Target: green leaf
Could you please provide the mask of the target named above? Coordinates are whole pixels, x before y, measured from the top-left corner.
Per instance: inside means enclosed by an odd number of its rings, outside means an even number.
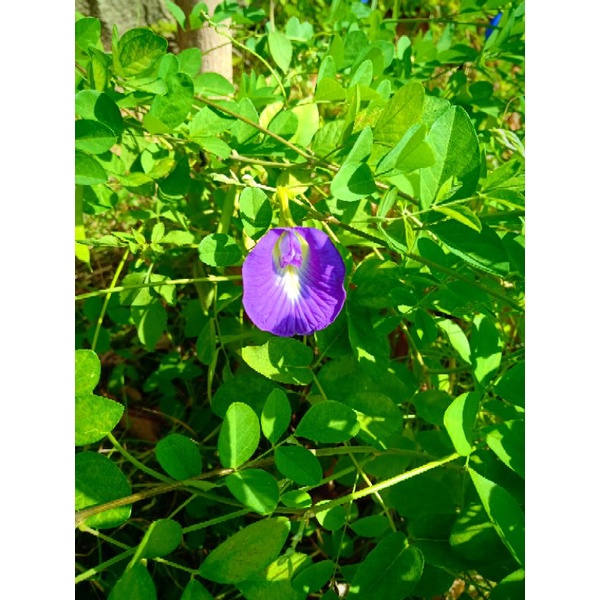
[[[342,102],[346,101],[347,93],[345,89],[334,77],[325,76],[320,80],[318,81],[315,96],[314,98],[315,102]]]
[[[388,599],[401,600],[407,597],[421,577],[424,565],[423,556],[418,548],[407,544],[406,537],[403,533],[397,532],[389,535],[380,542],[375,547],[360,564],[352,580],[350,589],[347,599],[352,600],[390,600]]]
[[[468,456],[473,450],[472,446],[474,437],[473,432],[475,421],[479,408],[479,395],[473,392],[468,393],[464,393],[457,397],[453,401],[444,413],[444,425],[457,452],[464,456]]]
[[[247,580],[278,557],[290,530],[290,521],[284,517],[275,517],[256,522],[248,526],[229,537],[206,557],[200,566],[199,573],[201,577],[220,583],[237,583]]]
[[[272,475],[261,469],[246,469],[229,475],[225,479],[225,485],[236,499],[249,508],[263,515],[272,513],[275,509],[279,501],[279,490],[277,481]]]
[[[380,449],[386,449],[392,445],[397,437],[401,435],[403,424],[402,414],[395,403],[386,395],[373,391],[358,392],[345,398],[344,403],[356,411],[358,421],[360,425],[359,439]]]
[[[80,510],[88,507],[102,504],[131,495],[131,487],[126,477],[114,463],[103,455],[93,452],[82,452],[75,455],[75,509]],[[84,521],[86,525],[97,529],[117,527],[127,521],[131,514],[131,504],[107,510],[89,517]]]
[[[285,73],[287,73],[291,62],[293,49],[290,40],[281,31],[273,31],[268,33],[268,46],[270,53],[278,67]]]
[[[159,441],[156,446],[155,451],[157,460],[164,471],[171,477],[177,480],[183,480],[192,478],[198,476],[202,470],[202,458],[198,446],[190,439],[183,435],[175,433],[167,436]]]
[[[227,468],[237,468],[251,458],[258,446],[260,435],[260,428],[257,415],[251,407],[241,402],[235,402],[227,409],[218,440],[218,451],[222,465]]]
[[[313,352],[311,348],[292,338],[271,337],[263,346],[247,346],[241,349],[241,356],[248,365],[259,373],[270,379],[283,383],[302,385],[308,385],[312,380],[312,374],[309,368],[313,358]]]
[[[445,332],[451,345],[458,354],[461,359],[468,364],[470,364],[471,358],[471,351],[468,339],[463,331],[457,323],[449,319],[441,319],[436,321],[437,326]]]
[[[399,172],[410,172],[416,169],[431,166],[436,161],[430,148],[425,141],[426,131],[426,127],[421,124],[415,124],[408,129],[397,144],[380,161],[377,166],[376,175],[393,175]]]
[[[291,578],[311,564],[311,560],[306,554],[290,551],[273,561],[250,579],[236,584],[243,598],[247,600],[305,600],[305,595],[295,590],[291,584]]]
[[[514,498],[502,487],[482,476],[472,469],[468,468],[469,473],[484,507],[491,521],[503,542],[520,565],[525,566],[525,548],[524,515],[522,510]]]
[[[268,397],[274,389],[278,389],[282,391],[277,385],[253,371],[250,371],[241,375],[237,375],[233,378],[222,383],[212,398],[211,407],[214,413],[223,419],[227,410],[231,404],[239,400],[240,397],[244,397],[244,401],[255,411],[257,415],[260,415],[263,408]]]
[[[142,563],[138,563],[127,569],[125,571],[117,581],[110,594],[107,600],[156,600],[157,597],[155,585],[146,567]]]
[[[190,77],[184,73],[176,73],[166,77],[167,92],[154,98],[149,111],[144,117],[143,124],[150,133],[170,133],[176,127],[185,121],[193,104],[194,94],[194,85]]]
[[[173,2],[166,0],[165,4],[170,13],[171,13],[183,31],[186,29],[185,24],[186,17],[185,13],[178,5]]]
[[[202,93],[206,95],[228,96],[236,91],[233,85],[225,77],[218,73],[209,73],[203,73],[194,79],[195,91],[197,93]]]
[[[78,185],[93,185],[105,183],[108,179],[108,176],[104,168],[96,159],[80,150],[76,150],[75,157],[75,183]]]
[[[382,515],[371,515],[358,519],[350,524],[350,528],[358,535],[362,537],[378,537],[388,531],[390,527],[390,524],[388,519]]]
[[[92,350],[80,349],[75,351],[75,395],[83,395],[93,392],[100,379],[101,369],[101,364],[97,354]]]
[[[266,195],[260,188],[250,187],[245,187],[241,193],[239,199],[239,212],[245,232],[252,238],[256,240],[264,234],[270,227],[273,215],[271,203]]]
[[[504,578],[495,586],[490,595],[489,600],[525,600],[525,573],[524,569],[519,569]]]
[[[199,333],[196,344],[197,357],[200,362],[206,365],[210,365],[212,362],[215,355],[217,343],[217,338],[214,319],[210,319],[204,324]]]
[[[473,328],[471,334],[471,363],[474,369],[474,376],[481,386],[485,386],[489,383],[496,373],[501,363],[502,355],[502,347],[499,335],[493,320],[489,317],[479,314],[473,320]]]
[[[296,590],[308,595],[321,589],[333,575],[337,565],[331,560],[322,560],[303,569],[296,575],[292,578],[292,587]]]
[[[104,397],[94,395],[90,393],[76,396],[75,401],[75,445],[80,446],[90,444],[98,441],[111,432],[118,423],[124,412],[124,405]]]
[[[207,152],[213,154],[222,159],[227,159],[231,154],[231,148],[228,144],[218,137],[214,136],[200,136],[202,137],[197,137],[195,141]]]
[[[412,126],[419,122],[422,114],[425,95],[424,87],[419,82],[410,82],[401,87],[387,103],[378,120],[374,132],[374,139],[392,146],[396,144]]]
[[[106,94],[95,90],[84,90],[77,93],[75,97],[75,111],[76,117],[86,120],[94,120],[101,123],[112,130],[115,136],[120,136],[124,128],[122,115],[117,105],[112,98]]]
[[[136,326],[139,339],[146,349],[153,350],[164,332],[167,324],[167,314],[165,309],[158,299],[151,296],[149,290],[141,290],[132,302],[131,311],[132,320]]]
[[[460,197],[468,197],[474,193],[479,179],[480,163],[480,155],[478,139],[472,122],[465,110],[461,107],[453,106],[444,112],[435,120],[426,139],[436,158],[435,165],[421,171],[421,201],[424,208],[428,208],[436,197],[442,185],[449,179],[455,177],[463,185],[460,189]]]
[[[322,79],[326,78],[335,79],[336,71],[336,66],[335,59],[331,55],[327,55],[323,60],[320,65],[318,73],[316,82],[317,88]]]
[[[289,401],[285,393],[278,389],[274,389],[268,396],[261,413],[260,421],[262,430],[264,435],[271,443],[275,444],[282,434],[286,431],[290,424],[292,415]]]
[[[321,465],[315,455],[306,448],[302,446],[281,446],[275,449],[275,464],[278,470],[287,478],[301,485],[316,485],[321,481],[323,474]]]
[[[371,60],[367,59],[360,63],[350,81],[349,86],[357,84],[363,85],[368,87],[371,84],[373,76],[373,64]]]
[[[314,35],[312,23],[305,21],[301,23],[300,22],[297,16],[292,16],[286,24],[285,29],[285,34],[289,39],[302,42],[309,42]]]
[[[91,17],[85,17],[75,21],[75,41],[81,52],[89,49],[89,47],[95,47],[100,44],[101,30],[101,23],[99,19]]]
[[[188,584],[184,590],[180,600],[214,600],[214,597],[210,593],[199,581],[192,579]]]
[[[508,402],[525,409],[525,360],[518,363],[505,372],[494,387],[494,392],[499,396]]]
[[[475,213],[465,206],[459,205],[448,206],[438,205],[433,207],[434,211],[441,213],[478,232],[480,232],[482,227],[481,222]]]
[[[452,253],[466,261],[471,265],[484,271],[500,275],[508,273],[510,268],[509,260],[502,242],[495,231],[486,225],[482,225],[480,233],[456,221],[444,221],[429,226],[430,230],[445,244]]]
[[[302,147],[308,147],[320,126],[320,117],[318,107],[315,102],[311,102],[295,106],[290,111],[297,116],[298,124],[295,134],[290,139],[291,142]]]
[[[292,490],[281,495],[281,500],[284,505],[293,508],[301,508],[305,509],[312,506],[312,498],[307,492],[299,490]]]
[[[207,236],[201,241],[198,247],[199,257],[201,261],[211,266],[229,266],[238,264],[242,257],[241,251],[235,239],[227,234],[221,233],[214,233]]]
[[[342,506],[335,506],[335,507],[321,511],[316,514],[316,519],[323,528],[329,531],[336,531],[342,528],[346,523],[348,516],[348,511],[346,507]],[[318,503],[317,506],[328,503],[325,500]]]
[[[452,402],[452,399],[448,393],[444,391],[436,389],[431,389],[417,394],[412,401],[415,407],[418,416],[429,423],[440,426],[444,425],[444,414]]]
[[[502,462],[525,479],[525,423],[521,420],[513,420],[494,425],[487,429],[486,442]]]
[[[348,201],[358,201],[374,193],[377,189],[369,166],[363,162],[345,162],[336,174],[331,184],[331,194],[338,199]]]
[[[236,120],[230,130],[238,145],[244,144],[259,134],[258,130],[251,125],[240,120]],[[237,114],[244,117],[248,120],[254,123],[259,123],[259,117],[255,107],[251,100],[248,98],[243,98],[239,103],[237,110]]]
[[[426,518],[436,514],[456,515],[456,502],[449,494],[449,487],[445,481],[428,474],[424,474],[404,481],[391,487],[388,493],[388,507],[390,503],[400,514],[409,519]]]
[[[136,28],[128,31],[121,37],[115,49],[113,41],[113,56],[116,73],[124,77],[132,77],[146,75],[166,53],[168,44],[166,39],[153,33],[149,28]]]
[[[334,400],[327,400],[310,407],[301,420],[296,430],[296,436],[304,437],[317,442],[330,443],[338,443],[349,440],[359,431],[360,427],[356,413],[346,405]]]
[[[195,140],[197,137],[217,135],[231,128],[234,122],[230,119],[221,118],[214,110],[209,107],[205,106],[196,113],[189,126],[190,138]]]
[[[469,503],[461,512],[452,527],[449,541],[453,550],[462,557],[478,562],[484,561],[488,558],[501,556],[506,550],[494,527],[490,521],[483,506],[478,503]]]
[[[181,527],[179,523],[170,519],[159,519],[151,523],[142,540],[135,555],[136,558],[153,558],[166,556],[175,550],[181,542],[183,536]]]

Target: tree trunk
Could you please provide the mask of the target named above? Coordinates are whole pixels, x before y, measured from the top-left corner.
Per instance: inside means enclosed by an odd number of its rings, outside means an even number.
[[[202,53],[202,73],[211,72],[220,74],[229,81],[233,83],[232,48],[232,44],[227,38],[219,34],[211,27],[205,24],[201,29],[185,32],[178,28],[178,41],[181,50],[193,47],[199,48]],[[176,4],[185,12],[188,16],[199,0],[176,0]],[[212,16],[215,8],[223,0],[203,0],[208,7],[209,15]],[[219,27],[229,34],[230,19],[219,23]]]

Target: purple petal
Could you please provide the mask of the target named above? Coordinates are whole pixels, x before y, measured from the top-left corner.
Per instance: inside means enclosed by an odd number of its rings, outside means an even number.
[[[243,305],[252,322],[261,329],[283,337],[311,334],[330,325],[341,311],[346,295],[344,287],[345,266],[339,252],[325,233],[315,228],[294,227],[290,228],[275,228],[266,233],[248,255],[242,268],[243,288]]]

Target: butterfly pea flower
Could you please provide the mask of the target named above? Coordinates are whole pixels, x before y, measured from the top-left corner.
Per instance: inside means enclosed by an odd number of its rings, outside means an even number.
[[[494,16],[490,21],[490,27],[486,29],[485,34],[485,40],[487,40],[492,34],[495,29],[498,25],[503,15],[503,12],[500,12]]]
[[[296,335],[309,335],[330,325],[341,311],[346,297],[344,286],[345,266],[340,254],[326,234],[318,229],[306,227],[272,228],[265,234],[247,256],[242,268],[243,292],[242,302],[248,316],[257,327],[281,337],[290,337]]]

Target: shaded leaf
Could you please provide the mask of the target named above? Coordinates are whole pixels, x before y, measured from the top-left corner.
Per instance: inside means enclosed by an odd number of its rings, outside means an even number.
[[[278,557],[290,530],[290,521],[284,517],[274,517],[251,524],[231,536],[208,555],[200,566],[199,573],[201,577],[220,583],[237,583],[249,579],[273,560]]]
[[[359,431],[360,427],[356,413],[346,405],[334,400],[326,400],[311,407],[302,418],[296,430],[296,435],[310,439],[317,442],[332,443],[338,443],[349,440]]]

